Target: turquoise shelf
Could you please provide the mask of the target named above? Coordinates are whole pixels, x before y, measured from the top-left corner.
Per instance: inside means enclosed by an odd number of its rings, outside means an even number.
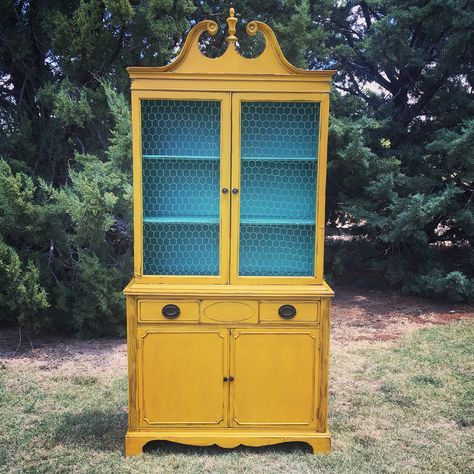
[[[197,216],[159,216],[155,217],[143,217],[143,223],[164,224],[202,224],[219,224],[219,217]]]
[[[241,217],[241,224],[246,225],[286,225],[284,226],[293,225],[315,225],[315,220],[304,219],[278,218],[249,218]]]
[[[306,162],[310,161],[311,162],[315,162],[317,161],[317,157],[289,157],[267,156],[263,157],[253,156],[241,156],[241,159],[247,161],[284,161],[288,162],[301,161]]]
[[[195,156],[173,155],[142,155],[143,159],[147,159],[166,160],[204,160],[208,161],[212,160],[219,161],[220,157],[218,156]]]
[[[217,156],[195,156],[173,155],[142,155],[143,159],[154,160],[194,160],[219,161],[221,157]],[[317,161],[317,157],[275,157],[271,156],[265,157],[243,156],[242,155],[241,159],[251,161],[289,161],[291,162],[295,161],[312,162]]]

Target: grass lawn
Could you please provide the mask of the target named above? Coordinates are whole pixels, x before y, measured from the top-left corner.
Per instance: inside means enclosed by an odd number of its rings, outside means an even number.
[[[472,319],[417,329],[391,341],[356,341],[333,344],[331,364],[330,430],[333,436],[333,453],[314,457],[303,443],[260,448],[241,447],[231,450],[187,447],[168,443],[152,443],[142,457],[125,459],[123,455],[123,440],[127,419],[126,408],[127,382],[124,364],[117,369],[102,370],[100,357],[95,363],[96,369],[63,363],[42,365],[26,364],[13,367],[7,361],[0,366],[0,472],[32,472],[118,473],[125,472],[298,472],[414,473],[418,472],[461,473],[474,472],[473,402],[474,398],[473,359],[474,325]],[[77,354],[76,362],[88,354]]]

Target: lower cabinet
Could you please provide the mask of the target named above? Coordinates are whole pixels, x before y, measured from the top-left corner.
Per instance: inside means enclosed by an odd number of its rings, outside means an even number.
[[[255,328],[221,329],[187,327],[159,328],[155,326],[141,326],[138,331],[138,394],[140,407],[139,422],[142,427],[167,426],[221,427],[315,428],[317,396],[319,333],[318,328],[299,329]]]

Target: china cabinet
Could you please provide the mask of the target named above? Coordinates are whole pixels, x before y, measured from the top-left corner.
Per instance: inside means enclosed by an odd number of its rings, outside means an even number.
[[[294,441],[309,443],[315,452],[330,451],[330,436],[327,430],[329,314],[332,291],[323,279],[324,221],[327,135],[330,80],[334,71],[305,71],[292,66],[284,57],[270,27],[256,20],[247,24],[247,34],[264,36],[265,48],[258,58],[243,58],[236,49],[235,18],[232,8],[228,22],[227,50],[220,58],[209,58],[200,53],[199,40],[204,31],[214,36],[218,26],[210,19],[193,26],[177,59],[166,67],[130,67],[132,97],[134,213],[134,278],[126,288],[129,379],[129,427],[126,436],[126,455],[139,454],[148,441],[165,440],[193,445],[254,446]]]

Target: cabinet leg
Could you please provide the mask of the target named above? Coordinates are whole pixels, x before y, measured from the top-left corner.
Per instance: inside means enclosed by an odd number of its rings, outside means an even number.
[[[137,456],[142,454],[143,452],[143,448],[147,441],[147,440],[142,439],[137,437],[131,437],[127,435],[126,434],[125,443],[125,456]]]
[[[322,438],[309,440],[305,441],[311,446],[314,455],[322,453],[327,453],[331,452],[331,440],[328,436],[328,438]]]

